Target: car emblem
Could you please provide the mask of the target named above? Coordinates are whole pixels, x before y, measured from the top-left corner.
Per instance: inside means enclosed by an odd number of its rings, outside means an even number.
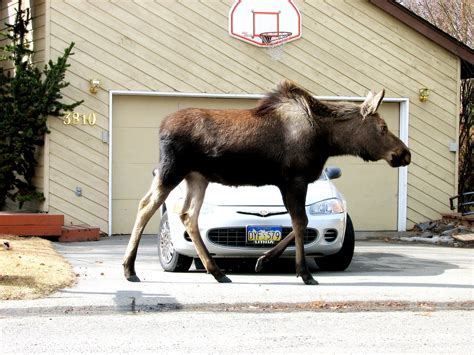
[[[270,212],[266,210],[262,210],[260,211],[251,212],[243,211],[235,211],[239,214],[257,216],[259,216],[263,218],[273,216],[286,214],[288,213],[286,210],[284,211]]]

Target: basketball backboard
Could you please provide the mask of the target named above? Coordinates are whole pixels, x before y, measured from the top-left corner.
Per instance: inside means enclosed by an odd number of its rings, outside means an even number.
[[[231,36],[247,42],[257,46],[266,47],[276,46],[301,37],[301,14],[292,0],[237,0],[229,11],[229,32]]]

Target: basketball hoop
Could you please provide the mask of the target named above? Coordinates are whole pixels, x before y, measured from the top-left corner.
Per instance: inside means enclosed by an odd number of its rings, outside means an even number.
[[[285,43],[299,39],[302,35],[302,19],[299,11],[293,0],[234,0],[234,5],[230,8],[229,15],[229,34],[233,37],[253,45],[271,50]]]
[[[275,46],[284,42],[285,39],[291,36],[292,32],[280,31],[278,32],[263,32],[259,34],[260,39],[261,37],[262,44],[264,44],[270,46]]]
[[[282,56],[284,52],[284,45],[286,41],[292,34],[292,32],[282,31],[275,32],[263,32],[259,34],[262,44],[265,45],[267,53],[268,53],[272,60],[279,60]]]

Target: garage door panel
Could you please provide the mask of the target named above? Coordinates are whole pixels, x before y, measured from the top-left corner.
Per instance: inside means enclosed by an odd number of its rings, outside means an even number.
[[[130,234],[134,224],[137,213],[138,204],[137,200],[118,199],[114,201],[113,212],[112,216],[113,220],[112,234]],[[159,226],[160,218],[159,213],[155,213],[147,225],[144,234],[157,234]]]
[[[113,233],[131,233],[139,201],[149,189],[152,176],[152,170],[158,166],[159,156],[159,127],[163,118],[169,114],[186,107],[216,108],[220,109],[231,108],[250,108],[256,105],[257,100],[192,98],[173,97],[127,96],[120,96],[114,99],[113,114],[113,166],[112,170],[113,178],[112,208],[113,212]],[[157,232],[159,218],[154,217],[155,221],[146,227],[144,233],[149,235]]]
[[[391,168],[386,162],[376,163],[363,162],[360,158],[352,157],[344,157],[340,158],[330,158],[327,165],[334,165],[342,168],[342,174],[341,178],[334,180],[334,183],[347,199],[349,212],[353,220],[355,230],[396,230],[397,223],[398,169]]]
[[[138,200],[142,198],[149,189],[151,185],[153,175],[152,174],[153,170],[158,165],[152,164],[114,164],[113,169],[113,195],[114,199],[133,199],[137,200],[137,206],[138,204]]]
[[[389,167],[389,166],[386,161],[382,160],[374,162],[367,162],[360,158],[352,156],[341,156],[339,157],[333,157],[329,158],[327,163],[326,166],[331,165],[338,165],[340,164],[353,166],[366,169],[376,165]]]
[[[156,165],[159,160],[159,129],[141,128],[116,128],[113,132],[113,156],[114,162],[127,163],[146,163],[155,162]]]
[[[178,110],[179,106],[179,98],[168,97],[155,100],[147,96],[121,96],[114,100],[114,112],[120,113],[118,117],[114,116],[113,127],[138,127],[159,128],[162,119],[168,115]]]
[[[395,135],[399,136],[399,104],[397,103],[383,103],[379,108],[377,112],[378,112],[381,117],[386,121],[388,127]]]
[[[384,160],[373,162],[366,162],[359,158],[351,156],[344,156],[342,157],[333,157],[328,160],[327,165],[334,165],[342,168],[342,177],[333,181],[338,188],[344,195],[348,202],[348,209],[354,224],[354,229],[367,231],[374,230],[397,230],[398,196],[398,169],[391,168]],[[378,111],[381,117],[386,121],[389,128],[395,135],[399,136],[399,104],[395,103],[383,103],[380,107]]]
[[[257,100],[253,99],[227,99],[223,98],[217,99],[189,98],[184,99],[186,100],[181,100],[179,104],[179,109],[190,108],[201,108],[224,109],[246,109],[255,107],[257,104]]]

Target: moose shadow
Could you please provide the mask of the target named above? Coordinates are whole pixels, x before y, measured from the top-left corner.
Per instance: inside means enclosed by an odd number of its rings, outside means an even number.
[[[345,272],[362,276],[367,275],[374,275],[378,274],[386,276],[390,275],[395,276],[434,276],[443,274],[445,271],[460,268],[456,265],[442,260],[433,260],[389,252],[358,252],[356,251],[352,262],[350,266]]]
[[[313,259],[308,259],[308,264],[313,272],[326,274],[343,275],[349,274],[356,276],[375,276],[379,274],[382,276],[434,276],[443,274],[447,270],[460,268],[456,265],[442,260],[433,260],[389,252],[359,252],[356,250],[351,264],[344,272],[332,272],[320,270]],[[217,259],[218,265],[230,274],[243,274],[254,273],[255,259],[244,259],[240,260],[232,259]],[[258,273],[267,275],[278,274],[291,274],[295,272],[295,267],[293,259],[287,258],[281,258],[267,265],[264,270]],[[198,268],[195,272],[205,272],[203,268]]]

